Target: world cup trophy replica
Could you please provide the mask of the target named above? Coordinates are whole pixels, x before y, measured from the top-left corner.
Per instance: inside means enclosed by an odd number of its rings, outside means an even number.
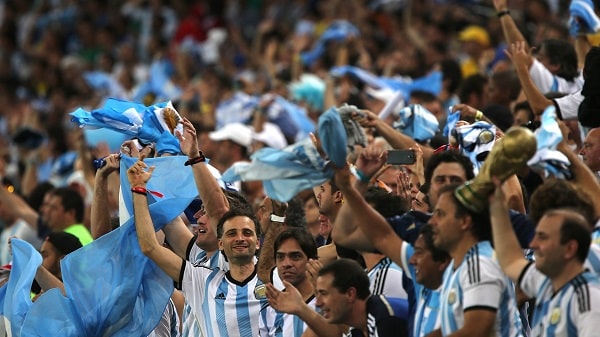
[[[482,166],[477,176],[473,179],[458,187],[454,193],[462,205],[474,212],[481,213],[487,209],[488,205],[488,198],[495,188],[492,178],[496,177],[504,181],[517,172],[517,170],[525,166],[530,158],[536,153],[537,145],[535,134],[525,127],[512,127],[501,139],[497,140]]]

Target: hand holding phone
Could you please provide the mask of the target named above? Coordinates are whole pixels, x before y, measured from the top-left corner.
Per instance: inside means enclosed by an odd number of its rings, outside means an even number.
[[[414,150],[389,150],[388,153],[387,163],[394,165],[410,165],[416,163],[416,155]]]

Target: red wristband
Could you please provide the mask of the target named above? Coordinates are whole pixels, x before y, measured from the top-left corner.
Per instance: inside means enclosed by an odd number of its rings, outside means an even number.
[[[146,188],[139,186],[135,186],[137,187],[132,187],[131,190],[134,193],[143,195],[147,195],[148,192]]]

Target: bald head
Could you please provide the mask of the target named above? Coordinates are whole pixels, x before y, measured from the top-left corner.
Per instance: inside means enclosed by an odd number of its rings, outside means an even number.
[[[594,172],[600,171],[600,128],[591,129],[585,138],[580,153],[585,164]]]

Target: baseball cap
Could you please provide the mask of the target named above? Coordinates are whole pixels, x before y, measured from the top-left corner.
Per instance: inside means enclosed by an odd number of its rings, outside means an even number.
[[[476,42],[480,44],[485,47],[488,47],[490,44],[490,40],[489,35],[485,29],[480,26],[474,25],[470,25],[461,31],[458,36],[459,40],[464,42],[469,41]]]
[[[218,130],[209,133],[209,138],[214,141],[222,141],[229,140],[234,142],[242,146],[247,147],[251,146],[252,138],[252,130],[247,126],[243,124],[239,123],[232,123],[226,125],[222,128]]]
[[[258,133],[254,132],[252,136],[253,140],[261,142],[265,144],[269,147],[276,149],[283,149],[287,144],[285,137],[282,132],[280,128],[276,125],[272,123],[264,123],[262,132]]]

